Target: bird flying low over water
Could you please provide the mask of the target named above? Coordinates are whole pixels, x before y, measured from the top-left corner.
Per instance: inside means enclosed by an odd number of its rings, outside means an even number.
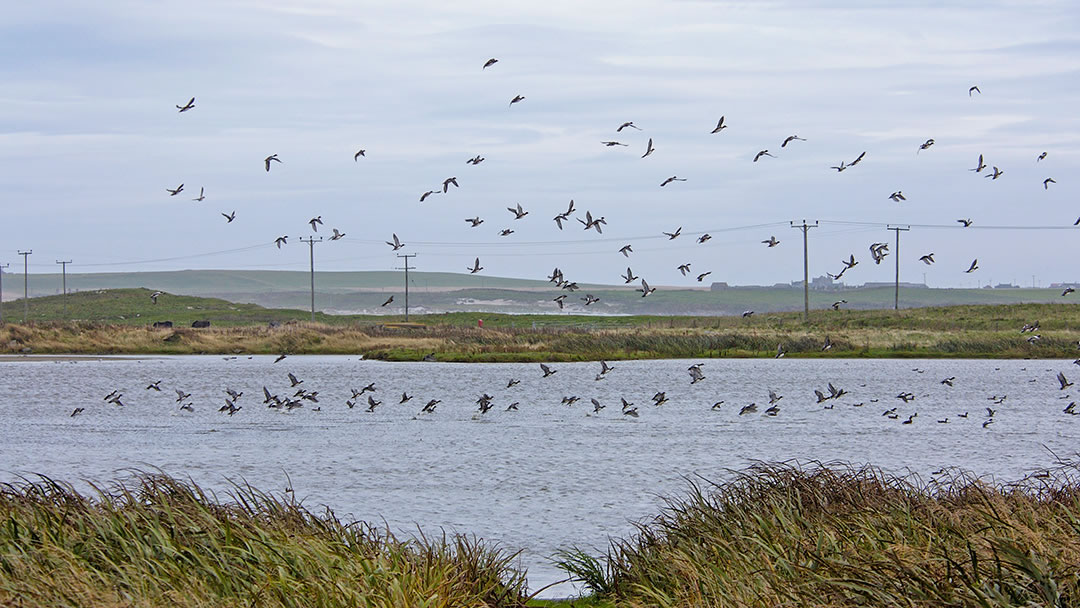
[[[631,267],[628,266],[625,275],[620,275],[624,280],[626,285],[640,278],[632,273]]]
[[[394,297],[392,294],[388,299],[381,304],[381,307],[384,307],[390,304],[394,301]]]
[[[554,374],[558,371],[550,368],[549,366],[543,363],[540,363],[539,366],[543,373],[543,377],[545,378]]]
[[[478,256],[475,260],[474,264],[471,268],[467,267],[471,274],[475,274],[484,268],[480,264]]]
[[[265,171],[270,172],[271,162],[275,162],[282,163],[277,154],[272,154],[264,159]]]
[[[650,288],[647,282],[642,278],[641,283],[642,287],[636,291],[642,291],[642,296],[643,298],[654,292],[655,292],[656,288]]]
[[[195,107],[195,97],[192,97],[187,103],[182,106],[178,105],[174,106],[179,110],[179,114],[185,112]]]

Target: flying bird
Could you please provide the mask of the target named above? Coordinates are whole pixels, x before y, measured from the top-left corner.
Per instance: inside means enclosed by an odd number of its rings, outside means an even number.
[[[394,297],[392,294],[382,305],[381,303],[381,307],[384,307],[390,304],[394,301]]]
[[[332,228],[333,234],[329,240],[334,241],[339,240],[347,234],[339,232],[338,228]]]
[[[934,145],[935,141],[933,138],[927,140],[922,144],[920,146],[917,154],[923,150],[927,149]]]
[[[358,161],[358,158],[362,156],[366,156],[366,150],[364,149],[359,149],[354,155],[354,162]]]
[[[420,198],[420,202],[424,202],[426,198],[433,194],[437,194],[438,192],[433,190],[429,190],[422,194]]]
[[[704,273],[699,274],[696,278],[697,282],[703,282],[703,280],[713,272],[709,271]]]
[[[311,226],[313,231],[318,231],[317,225],[322,225],[321,215],[310,219],[308,222]]]
[[[1049,184],[1052,183],[1056,183],[1056,181],[1052,178],[1047,177],[1044,181],[1043,179],[1044,190],[1048,189]]]
[[[964,228],[972,226],[973,221],[969,218],[965,219],[958,219],[956,220],[957,222],[962,224]]]
[[[478,256],[475,260],[474,264],[471,268],[467,267],[471,274],[475,274],[484,268],[479,264],[479,260]]]
[[[781,242],[774,237],[776,236],[771,236],[768,240],[761,241],[761,243],[766,244],[769,248],[774,247]]]
[[[507,228],[508,229],[502,229],[499,234],[499,236],[509,236],[509,235],[514,233],[515,231],[511,229]]]
[[[628,266],[625,275],[620,275],[624,280],[626,285],[635,281],[640,277],[634,275],[632,272],[631,267]]]
[[[803,138],[799,137],[796,135],[791,135],[786,138],[781,145],[782,148],[784,148],[793,141],[807,141]]]
[[[277,154],[272,154],[264,159],[265,170],[268,172],[270,171],[271,163],[272,161],[282,163]]]
[[[1068,381],[1062,371],[1057,373],[1057,379],[1060,384],[1060,389],[1063,390],[1074,384]]]
[[[1047,157],[1047,152],[1043,151],[1037,158],[1037,162],[1039,162]]]
[[[170,189],[166,188],[166,189],[170,196],[175,196],[182,192],[184,187],[183,183],[178,186],[178,187],[174,189]]]
[[[979,173],[988,166],[984,162],[984,157],[982,153],[979,156],[978,162],[976,167],[968,170],[974,172]]]
[[[447,193],[449,185],[453,184],[452,185],[456,187],[459,187],[456,177],[450,177],[442,182],[443,188],[443,193]]]
[[[483,65],[482,69],[485,69],[492,66],[499,61],[495,58],[489,58]]]
[[[682,276],[686,276],[690,271],[691,263],[684,263],[676,268],[681,272]]]
[[[853,165],[845,165],[844,161],[842,160],[839,166],[831,166],[830,168],[837,170],[838,172],[842,172],[848,168]]]
[[[918,259],[927,265],[931,265],[935,262],[934,257],[934,253],[932,252],[922,256]]]
[[[997,167],[998,166],[993,166],[993,172],[984,177],[990,178],[994,180],[998,179],[1004,172]]]
[[[897,202],[906,200],[906,198],[901,191],[896,191],[891,194],[888,198]]]
[[[511,106],[516,103],[522,102],[525,98],[525,97],[521,95],[517,95],[510,101],[509,105]]]
[[[628,244],[619,249],[619,252],[623,254],[625,257],[629,257],[629,253],[633,252],[631,245]],[[1078,219],[1078,223],[1080,223],[1080,219]]]
[[[767,149],[765,149],[758,152],[754,157],[753,162],[757,162],[762,156],[767,156],[775,158],[775,156],[770,153]]]
[[[650,288],[647,282],[643,278],[641,281],[642,287],[636,291],[642,291],[642,298],[643,298],[654,292],[655,292],[656,288]]]
[[[659,186],[663,187],[672,182],[677,181],[688,181],[684,178],[679,178],[676,176],[671,176],[663,181]]]
[[[1066,296],[1071,293],[1075,292],[1075,288],[1074,288],[1070,286],[1064,289],[1061,295],[1062,297]]]
[[[704,243],[712,238],[707,232],[699,237],[697,241],[700,245]]]
[[[649,138],[647,145],[647,149],[641,158],[645,158],[651,154],[655,151],[652,138]]]
[[[231,222],[235,219],[236,213],[234,210],[231,214],[227,214],[223,212],[220,214],[227,219],[227,223],[233,223]]]
[[[274,242],[279,250],[280,249],[282,244],[287,244],[287,240],[288,236],[287,235],[276,238]]]
[[[523,209],[520,203],[517,203],[516,209],[508,207],[507,210],[515,215],[515,220],[519,220],[526,216],[530,212],[523,210]]]
[[[968,270],[965,271],[965,273],[971,273],[978,269],[977,262],[977,257],[971,264]]]
[[[849,166],[854,166],[860,163],[861,161],[865,156],[866,152],[864,151],[853,161],[851,162]]]
[[[404,247],[406,245],[401,242],[395,233],[392,234],[393,241],[391,243],[390,241],[384,242],[388,245],[391,246],[394,251],[396,251]]]
[[[981,96],[981,91],[978,86],[971,86],[969,89],[968,94],[969,92],[969,97],[971,97],[973,92],[978,92]]]
[[[202,202],[205,198],[204,191],[204,187],[200,187],[200,193],[198,197],[191,199],[194,201],[198,202]]]
[[[620,146],[626,147],[630,144],[626,144],[616,141],[602,141],[601,143],[607,147]]]
[[[474,166],[479,164],[486,159],[480,155],[476,155],[465,162]]]
[[[727,127],[727,125],[724,125],[724,121],[725,117],[723,115],[719,120],[716,127],[711,131],[711,134],[715,134],[718,133]]]
[[[617,128],[617,132],[621,132],[625,128],[632,128],[638,130],[642,130],[638,127],[632,122],[624,122]]]
[[[187,103],[182,106],[178,105],[174,106],[179,110],[179,114],[185,112],[195,107],[195,97],[192,97]]]
[[[477,216],[473,218],[467,218],[464,220],[472,225],[469,227],[477,227],[485,221]]]
[[[673,240],[679,236],[680,236],[681,232],[681,225],[675,232],[671,233],[663,232],[664,235],[668,236],[669,240]]]
[[[554,374],[557,373],[558,370],[551,369],[549,366],[541,362],[539,365],[543,373],[543,377],[545,378]]]

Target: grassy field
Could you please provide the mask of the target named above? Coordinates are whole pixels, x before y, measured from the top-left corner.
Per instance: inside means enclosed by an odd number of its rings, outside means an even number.
[[[520,607],[642,607],[761,606],[981,608],[1080,606],[1080,471],[1074,462],[1010,485],[991,485],[954,471],[943,471],[929,482],[887,476],[876,470],[815,466],[760,465],[722,484],[698,483],[628,538],[613,540],[603,557],[570,546],[552,557],[572,578],[584,583],[592,594],[582,599],[541,601],[528,598],[526,573],[514,567],[516,556],[470,536],[423,536],[401,540],[379,527],[339,521],[330,510],[314,515],[286,493],[274,495],[240,484],[222,501],[190,483],[156,474],[139,474],[129,482],[100,487],[90,496],[47,478],[0,486],[0,606],[196,607],[209,606]]]
[[[660,358],[771,357],[780,345],[789,357],[896,357],[1073,358],[1080,354],[1080,305],[1061,303],[935,307],[900,310],[813,310],[807,323],[799,313],[756,314],[752,316],[657,316],[505,315],[485,313],[453,313],[411,316],[416,325],[402,328],[400,316],[344,315],[317,314],[315,324],[304,311],[265,308],[213,299],[165,294],[153,305],[146,289],[72,293],[65,304],[61,296],[30,299],[30,324],[7,323],[0,327],[0,353],[79,354],[221,353],[226,354],[358,354],[385,360],[417,360],[433,352],[441,361],[555,361]],[[172,320],[175,329],[150,329],[151,322]],[[210,329],[190,329],[194,320],[211,320]],[[1038,332],[1020,333],[1023,325],[1038,322]],[[8,320],[16,311],[9,305],[6,310]],[[822,350],[827,337],[833,347]]]
[[[801,469],[778,465],[760,466],[726,484],[694,486],[685,497],[670,500],[665,511],[630,538],[612,541],[606,556],[599,558],[577,549],[564,550],[559,559],[564,568],[600,596],[621,607],[780,606],[850,607],[865,606],[976,607],[1047,606],[1080,606],[1080,486],[1075,463],[1012,485],[993,486],[954,472],[929,483],[889,477],[873,469],[823,468]]]

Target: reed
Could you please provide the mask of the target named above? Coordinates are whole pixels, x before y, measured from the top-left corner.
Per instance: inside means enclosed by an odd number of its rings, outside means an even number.
[[[243,484],[235,485],[223,503],[194,484],[161,475],[138,473],[133,482],[93,488],[93,495],[81,494],[68,485],[47,478],[0,486],[0,606],[262,606],[377,607],[524,606],[526,599],[524,574],[514,569],[515,556],[474,538],[455,535],[401,540],[388,532],[362,523],[343,524],[330,512],[315,516],[290,497],[277,497]]]
[[[923,483],[916,478],[897,478],[868,467],[759,465],[725,483],[694,482],[686,495],[670,500],[661,515],[639,526],[633,537],[612,542],[606,558],[594,558],[577,549],[563,554],[560,563],[568,573],[619,606],[820,606],[824,607],[891,606],[949,607],[1080,606],[1080,466],[1066,462],[1057,470],[1040,473],[1015,484],[993,485],[957,472],[942,480]]]

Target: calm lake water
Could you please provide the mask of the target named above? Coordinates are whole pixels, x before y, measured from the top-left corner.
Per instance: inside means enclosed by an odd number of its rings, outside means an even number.
[[[384,363],[339,356],[291,356],[276,364],[273,357],[184,356],[136,359],[59,361],[40,359],[0,362],[0,481],[38,473],[69,482],[117,480],[130,469],[159,469],[219,491],[240,478],[263,490],[284,491],[287,473],[296,495],[313,511],[326,504],[341,518],[381,522],[404,534],[444,530],[472,534],[519,551],[534,590],[563,576],[548,560],[557,549],[574,545],[602,552],[609,538],[632,533],[631,523],[658,513],[662,496],[682,493],[690,476],[721,480],[757,461],[810,460],[873,464],[893,473],[915,472],[927,479],[942,466],[956,466],[1006,482],[1055,463],[1053,453],[1072,456],[1080,445],[1080,418],[1062,412],[1078,391],[1059,388],[1058,371],[1080,379],[1080,368],[1067,361],[777,360],[707,360],[702,367],[705,379],[692,385],[685,360],[613,362],[614,370],[597,380],[600,363],[551,364],[556,373],[545,378],[537,364]],[[288,412],[263,405],[263,387],[281,397],[292,396],[290,372],[319,399]],[[235,416],[219,413],[228,389],[243,392]],[[819,405],[813,389],[826,390],[828,382],[848,393]],[[377,388],[347,408],[352,391],[372,383]],[[765,416],[771,390],[781,397],[777,416]],[[491,412],[480,415],[476,401],[485,392],[493,397]],[[180,411],[175,388],[190,394],[191,411]],[[639,418],[622,415],[621,397],[637,405]],[[121,392],[122,407],[102,400],[113,390]],[[429,399],[441,399],[434,413],[419,413]],[[656,407],[650,397],[664,390],[669,401]],[[740,409],[755,401],[758,412],[739,416]],[[368,395],[383,403],[368,413]],[[571,406],[560,403],[568,395],[582,398]],[[592,397],[606,407],[594,415]],[[907,403],[896,397],[902,392],[915,396]],[[567,594],[564,586],[543,595]],[[161,392],[145,389],[160,380]],[[898,419],[882,415],[895,407]],[[996,411],[988,427],[988,406]],[[403,390],[413,398],[401,405]]]

